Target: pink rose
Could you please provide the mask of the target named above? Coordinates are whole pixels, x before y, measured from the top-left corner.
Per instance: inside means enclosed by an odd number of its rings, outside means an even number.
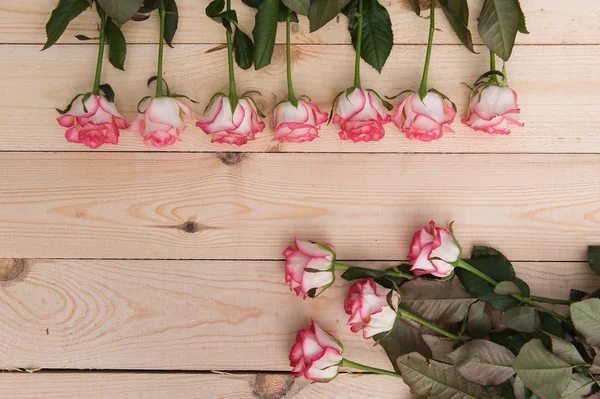
[[[384,288],[377,283],[373,279],[369,278],[360,280],[354,283],[349,290],[344,302],[344,307],[346,312],[350,317],[347,324],[351,326],[352,332],[363,331],[363,336],[365,339],[370,338],[379,333],[390,331],[394,326],[397,316],[396,310],[390,307],[387,299],[388,295],[392,290]],[[393,305],[397,307],[399,299],[398,293],[393,291],[391,299]]]
[[[520,113],[517,103],[517,93],[509,87],[500,87],[494,84],[478,87],[472,92],[468,118],[462,120],[463,123],[478,131],[482,131],[491,134],[501,134],[506,135],[510,133],[509,124],[513,124],[521,127],[525,125],[516,119],[516,115]]]
[[[456,115],[455,109],[441,96],[434,92],[428,92],[422,102],[418,93],[414,93],[407,96],[397,109],[395,114],[393,120],[397,127],[401,129],[409,139],[415,139],[427,142],[441,138],[445,132],[454,132],[449,126],[453,121]]]
[[[247,143],[249,139],[253,140],[256,134],[261,132],[265,129],[265,124],[260,118],[257,110],[253,102],[248,98],[240,98],[234,113],[232,114],[229,98],[224,96],[218,96],[212,103],[204,118],[195,124],[207,134],[212,135],[212,142],[224,143],[236,145],[240,146]]]
[[[456,262],[460,256],[461,250],[456,242],[452,233],[444,228],[435,228],[435,224],[432,220],[430,223],[430,231],[424,226],[417,232],[413,235],[413,239],[408,257],[412,266],[411,271],[417,276],[425,274],[431,274],[438,277],[446,277],[452,274],[454,267],[451,263]]]
[[[289,357],[293,375],[297,377],[303,377],[316,382],[328,382],[337,376],[340,365],[343,359],[342,355],[343,347],[334,337],[324,332],[313,320],[309,329],[297,331],[296,342],[292,349]]]
[[[327,121],[328,114],[321,112],[319,108],[314,104],[308,101],[302,100],[298,100],[298,107],[295,107],[290,101],[281,103],[274,109],[274,118],[275,136],[274,141],[285,142],[299,143],[311,141],[318,137],[319,126]]]
[[[91,148],[97,148],[106,143],[117,145],[120,129],[126,129],[128,125],[116,108],[114,103],[110,102],[106,97],[99,95],[92,95],[85,101],[85,110],[82,98],[77,98],[73,103],[69,111],[64,115],[56,119],[61,126],[68,128],[65,134],[67,141],[75,143],[82,143]]]
[[[152,98],[145,101],[146,107],[145,111],[139,114],[136,121],[132,123],[129,130],[141,134],[146,145],[160,148],[171,145],[179,141],[179,135],[186,127],[182,116],[187,119],[191,118],[191,112],[189,108],[179,100],[165,96]]]
[[[341,94],[335,105],[335,110],[333,122],[339,124],[341,130],[339,133],[340,138],[344,140],[351,140],[356,143],[359,142],[379,141],[384,137],[385,131],[383,125],[391,120],[390,116],[386,113],[381,99],[372,91],[356,88],[349,95],[345,92]]]
[[[286,258],[286,280],[290,285],[290,290],[295,291],[298,296],[302,293],[305,299],[307,296],[314,297],[319,289],[325,289],[331,285],[335,279],[333,263],[335,259],[335,254],[331,246],[305,241],[295,240],[296,248],[290,246],[285,250],[283,254]]]

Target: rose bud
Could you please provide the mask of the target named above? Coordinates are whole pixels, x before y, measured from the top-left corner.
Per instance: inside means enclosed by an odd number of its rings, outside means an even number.
[[[499,134],[506,135],[510,133],[509,124],[513,124],[521,127],[525,125],[516,119],[516,115],[520,113],[517,103],[517,93],[508,86],[501,87],[491,83],[490,85],[477,87],[471,95],[471,98],[468,117],[462,120],[462,122],[477,131],[482,131],[491,134]]]
[[[342,140],[351,140],[356,143],[359,142],[379,141],[384,137],[385,131],[383,125],[389,122],[391,118],[386,112],[381,99],[372,91],[356,88],[349,94],[343,92],[339,97],[335,104],[335,110],[332,122],[340,124],[340,130],[339,135]]]
[[[351,326],[352,332],[363,331],[363,336],[365,339],[370,338],[379,333],[390,331],[393,327],[397,317],[396,310],[398,305],[399,297],[398,293],[392,290],[386,288],[376,283],[373,279],[369,278],[360,280],[354,283],[349,290],[344,302],[344,307],[346,312],[350,317],[347,324]],[[396,308],[392,308],[388,302],[388,294],[392,293],[390,298],[392,303]]]
[[[332,336],[324,332],[315,322],[311,320],[311,325],[309,329],[297,331],[296,342],[291,351],[289,358],[292,369],[292,374],[297,377],[303,377],[316,382],[328,382],[337,376],[340,365],[343,359],[342,355],[343,345]]]
[[[300,99],[297,107],[290,102],[282,102],[274,109],[274,120],[275,136],[273,141],[297,143],[308,142],[313,140],[318,137],[319,126],[327,121],[328,114],[321,112],[319,108],[311,102]]]
[[[313,297],[317,295],[317,290],[321,289],[321,293],[335,281],[334,268],[335,254],[331,246],[305,241],[295,240],[296,248],[290,246],[282,253],[286,258],[286,280],[290,285],[290,290],[295,291],[298,297],[302,292],[304,299],[308,296]]]
[[[240,98],[233,115],[230,102],[228,97],[219,95],[209,104],[209,108],[204,118],[195,124],[207,134],[212,135],[212,142],[232,144],[240,146],[247,143],[249,139],[253,140],[256,134],[261,132],[265,129],[265,124],[260,118],[257,110],[251,99],[247,98]]]
[[[65,135],[67,141],[74,143],[81,143],[91,148],[97,148],[106,143],[117,145],[120,129],[126,129],[128,125],[127,123],[116,109],[115,104],[102,95],[91,95],[85,102],[85,107],[82,98],[76,98],[65,114],[57,119],[58,123],[62,126],[67,128]]]
[[[452,274],[454,267],[452,263],[456,262],[460,256],[461,250],[451,231],[441,228],[436,228],[435,223],[431,220],[429,232],[425,226],[413,235],[413,239],[408,257],[410,261],[411,271],[418,276],[425,274],[431,274],[437,277],[447,277]]]
[[[413,93],[407,96],[396,110],[393,120],[397,127],[401,129],[405,134],[407,138],[419,140],[427,142],[441,138],[445,132],[454,132],[449,126],[453,121],[456,115],[456,111],[450,103],[438,93],[429,91],[422,101],[418,93]]]
[[[138,115],[138,119],[130,125],[129,131],[141,133],[146,145],[160,148],[171,145],[179,141],[179,135],[186,127],[183,118],[187,119],[191,118],[191,112],[189,108],[179,100],[165,96],[150,99],[143,101],[141,105],[146,104],[146,109]]]

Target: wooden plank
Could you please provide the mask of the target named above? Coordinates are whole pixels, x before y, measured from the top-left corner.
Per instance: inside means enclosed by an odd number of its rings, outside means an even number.
[[[436,142],[428,143],[409,140],[391,123],[386,125],[387,135],[381,142],[356,144],[339,140],[337,127],[332,125],[323,129],[320,138],[311,143],[280,145],[271,144],[273,133],[269,127],[254,141],[243,147],[211,144],[208,136],[194,126],[183,133],[181,142],[165,150],[170,151],[220,151],[367,152],[389,152],[562,153],[600,153],[600,136],[596,125],[600,115],[600,76],[596,73],[600,52],[589,46],[530,46],[517,48],[509,67],[511,85],[519,92],[524,128],[515,128],[510,136],[493,136],[475,132],[460,123],[460,117],[466,115],[469,91],[461,82],[472,83],[488,66],[487,56],[480,46],[481,55],[475,56],[454,46],[435,47],[430,83],[439,90],[446,93],[459,105],[459,116],[453,126],[457,131]],[[42,54],[36,46],[0,46],[0,69],[12,73],[0,75],[0,86],[5,94],[0,97],[0,125],[4,126],[0,139],[0,150],[23,151],[87,151],[87,147],[66,142],[63,129],[56,122],[56,107],[64,107],[76,93],[89,90],[94,72],[94,48],[87,46],[59,46]],[[185,93],[201,103],[191,105],[198,119],[212,94],[227,89],[226,54],[222,51],[205,54],[210,45],[182,45],[168,51],[165,63],[166,78],[173,90]],[[353,51],[345,46],[295,46],[294,51],[296,59],[294,73],[297,92],[309,95],[325,110],[330,110],[332,98],[353,82]],[[138,45],[129,47],[128,72],[124,73],[107,66],[104,80],[111,83],[117,92],[116,103],[126,118],[134,120],[139,99],[153,92],[145,86],[146,78],[155,74],[155,46]],[[376,88],[382,95],[393,95],[404,89],[418,87],[425,50],[425,46],[396,46],[382,76],[370,67],[363,68],[364,86]],[[259,106],[268,116],[269,126],[273,107],[286,96],[285,65],[282,48],[278,46],[274,64],[260,71],[239,71],[238,86],[241,93],[250,90],[258,90],[263,94],[255,96]],[[138,134],[123,132],[119,146],[107,145],[100,148],[109,151],[143,151],[154,150],[144,145]],[[41,66],[37,68],[21,68],[28,64]],[[577,69],[567,73],[574,63]]]
[[[443,224],[455,220],[458,238],[467,252],[473,244],[493,245],[515,260],[587,260],[586,245],[600,243],[599,215],[600,203],[600,157],[596,155],[505,155],[335,154],[237,154],[5,153],[0,156],[0,258],[49,258],[280,259],[282,251],[294,237],[309,238],[335,244],[341,259],[399,260],[405,258],[413,232],[432,218]]]
[[[347,358],[377,367],[391,368],[383,350],[349,330],[342,304],[349,284],[340,280],[316,300],[303,301],[292,294],[284,280],[283,262],[273,261],[234,261],[28,260],[19,263],[20,273],[8,281],[0,281],[0,343],[0,369],[73,369],[256,370],[289,371],[288,355],[298,329],[307,327],[311,317],[343,342]],[[592,291],[600,286],[600,280],[585,263],[515,263],[518,275],[530,284],[534,294],[566,299],[570,288]],[[434,348],[439,348],[439,340],[432,336],[428,341]],[[378,262],[366,265],[381,268],[390,264]]]
[[[600,44],[600,27],[596,22],[595,16],[600,13],[600,4],[594,0],[529,0],[522,3],[531,35],[519,35],[517,43],[530,44]],[[0,6],[0,42],[5,43],[44,43],[46,39],[44,27],[52,10],[56,4],[57,0],[22,0],[18,2],[4,2]],[[179,28],[174,41],[180,43],[220,43],[224,41],[224,31],[219,25],[209,20],[204,14],[205,4],[189,0],[179,0],[178,5],[180,12]],[[386,0],[381,3],[389,9],[394,31],[394,41],[399,44],[427,43],[427,22],[418,18],[410,8],[407,0]],[[314,34],[309,33],[307,20],[303,16],[299,24],[295,24],[292,39],[295,43],[326,43],[330,44],[349,43],[346,18],[341,16]],[[154,14],[148,22],[140,23],[129,22],[124,27],[124,32],[129,43],[155,43],[158,35],[158,18]],[[97,15],[90,11],[84,13],[74,21],[66,31],[60,42],[74,43],[78,41],[73,37],[78,34],[84,34],[92,37],[96,36]],[[252,32],[255,10],[243,5],[240,0],[233,0],[233,5],[237,12],[241,27],[248,33]],[[455,44],[460,43],[439,9],[440,18],[435,21],[441,30],[436,36],[436,43]],[[477,28],[477,20],[483,0],[470,2],[471,10],[470,26],[476,43],[481,43]],[[278,35],[278,42],[284,42],[284,24],[280,24]]]
[[[233,375],[137,373],[44,373],[26,374],[0,374],[0,388],[5,399],[145,399],[207,399],[338,399],[342,392],[345,399],[363,399],[377,392],[377,397],[384,399],[407,399],[412,397],[408,388],[401,380],[383,376],[342,374],[328,384],[312,384],[289,375],[277,374],[237,374]]]

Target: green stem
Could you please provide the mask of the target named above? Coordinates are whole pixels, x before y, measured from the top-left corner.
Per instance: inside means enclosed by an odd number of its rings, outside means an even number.
[[[552,304],[569,305],[570,305],[575,302],[574,301],[568,300],[557,299],[539,296],[535,296],[531,295],[530,299],[536,302]]]
[[[396,377],[401,377],[401,375],[395,372],[368,366],[348,360],[344,358],[341,363],[339,367],[344,367],[351,368],[368,372],[384,375]]]
[[[163,61],[164,39],[165,24],[166,14],[164,0],[161,0],[160,3],[159,13],[160,17],[160,35],[159,40],[158,63],[157,77],[156,88],[156,97],[160,97],[163,96]]]
[[[359,0],[358,7],[358,13],[357,17],[358,21],[356,46],[355,69],[354,84],[354,88],[361,88],[360,67],[362,44],[363,18],[362,16],[363,12],[363,0]]]
[[[436,1],[432,0],[431,4],[430,13],[429,20],[430,18],[430,25],[428,43],[426,56],[422,79],[419,91],[420,98],[424,98],[427,93],[428,87],[427,83],[428,79],[428,75],[432,49],[433,41],[435,30],[435,2]]]
[[[333,266],[334,270],[339,270],[344,271],[350,268],[356,267],[351,265],[337,262],[334,262]]]
[[[100,91],[99,89],[100,85],[101,76],[105,44],[105,35],[106,17],[104,11],[98,6],[98,11],[101,20],[100,24],[99,41],[99,46],[95,77],[94,86],[92,91],[94,95],[99,95]]]
[[[496,71],[496,57],[494,52],[490,50],[490,71]],[[492,74],[489,79],[497,84],[498,84],[497,76],[494,74]]]
[[[397,310],[399,316],[414,321],[435,331],[457,342],[465,343],[468,341],[463,338],[457,335],[447,331],[424,319],[405,310],[399,307]]]
[[[408,280],[412,280],[417,278],[417,277],[411,274],[406,273],[398,271],[390,270],[389,270],[385,272],[387,276],[403,278]],[[334,270],[340,270],[344,271],[350,268],[366,269],[369,270],[367,268],[363,268],[355,266],[348,264],[338,262],[334,262],[333,266]]]
[[[228,56],[229,80],[229,95],[230,103],[237,103],[237,92],[235,79],[234,68],[233,48],[232,39],[232,31],[228,28],[226,31],[227,42]],[[231,0],[227,0],[227,11],[231,11]],[[232,109],[232,113],[236,110]]]
[[[288,96],[288,101],[297,106],[298,101],[294,93],[292,81],[291,58],[291,21],[292,11],[288,8],[286,23],[286,56],[287,74]]]

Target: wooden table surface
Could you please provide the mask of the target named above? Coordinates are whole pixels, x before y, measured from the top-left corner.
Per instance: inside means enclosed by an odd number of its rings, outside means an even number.
[[[494,137],[474,132],[455,121],[455,132],[434,143],[408,141],[390,123],[383,141],[359,145],[339,140],[335,126],[325,127],[319,140],[301,145],[274,145],[270,128],[242,148],[210,144],[207,136],[194,126],[183,132],[182,142],[162,150],[145,147],[137,134],[123,132],[118,146],[107,145],[95,151],[66,142],[54,108],[64,106],[74,94],[91,88],[97,45],[76,41],[74,34],[94,35],[95,12],[87,12],[74,21],[57,46],[40,53],[45,37],[44,26],[56,0],[23,0],[0,5],[0,356],[0,397],[9,399],[116,398],[355,399],[371,397],[407,398],[411,395],[402,381],[368,374],[343,374],[331,384],[310,384],[290,377],[287,357],[297,329],[305,327],[312,316],[344,342],[348,357],[380,367],[391,367],[382,351],[349,330],[341,303],[348,285],[340,282],[316,301],[303,301],[290,294],[285,283],[281,252],[294,236],[334,243],[340,259],[380,266],[405,258],[412,232],[432,218],[443,224],[455,219],[457,235],[467,252],[473,244],[489,244],[503,251],[537,295],[566,297],[569,288],[590,289],[600,285],[585,263],[587,244],[600,244],[600,72],[600,3],[594,0],[529,0],[522,2],[531,35],[520,35],[509,66],[510,85],[518,92],[525,128],[516,128],[509,137]],[[179,0],[180,26],[173,49],[166,49],[165,76],[172,89],[201,101],[191,107],[198,118],[212,94],[227,87],[226,51],[209,51],[224,42],[224,30],[205,18],[203,1]],[[311,35],[305,18],[293,27],[295,88],[327,110],[335,94],[352,83],[353,55],[343,17]],[[427,23],[413,15],[405,0],[383,0],[393,19],[396,46],[381,76],[365,66],[362,83],[388,95],[418,85],[425,53]],[[104,79],[115,88],[117,105],[126,118],[134,119],[137,100],[150,93],[144,82],[155,73],[157,19],[155,15],[146,23],[126,23],[124,31],[129,43],[126,73],[105,65]],[[477,56],[462,48],[445,20],[440,19],[429,83],[455,100],[461,117],[466,113],[468,90],[461,82],[471,83],[487,68],[488,56],[475,31]],[[277,46],[272,65],[260,71],[238,71],[239,91],[259,90],[258,105],[267,115],[286,94],[284,47]],[[254,11],[234,0],[243,29],[251,31]],[[482,1],[472,5],[472,30]]]

